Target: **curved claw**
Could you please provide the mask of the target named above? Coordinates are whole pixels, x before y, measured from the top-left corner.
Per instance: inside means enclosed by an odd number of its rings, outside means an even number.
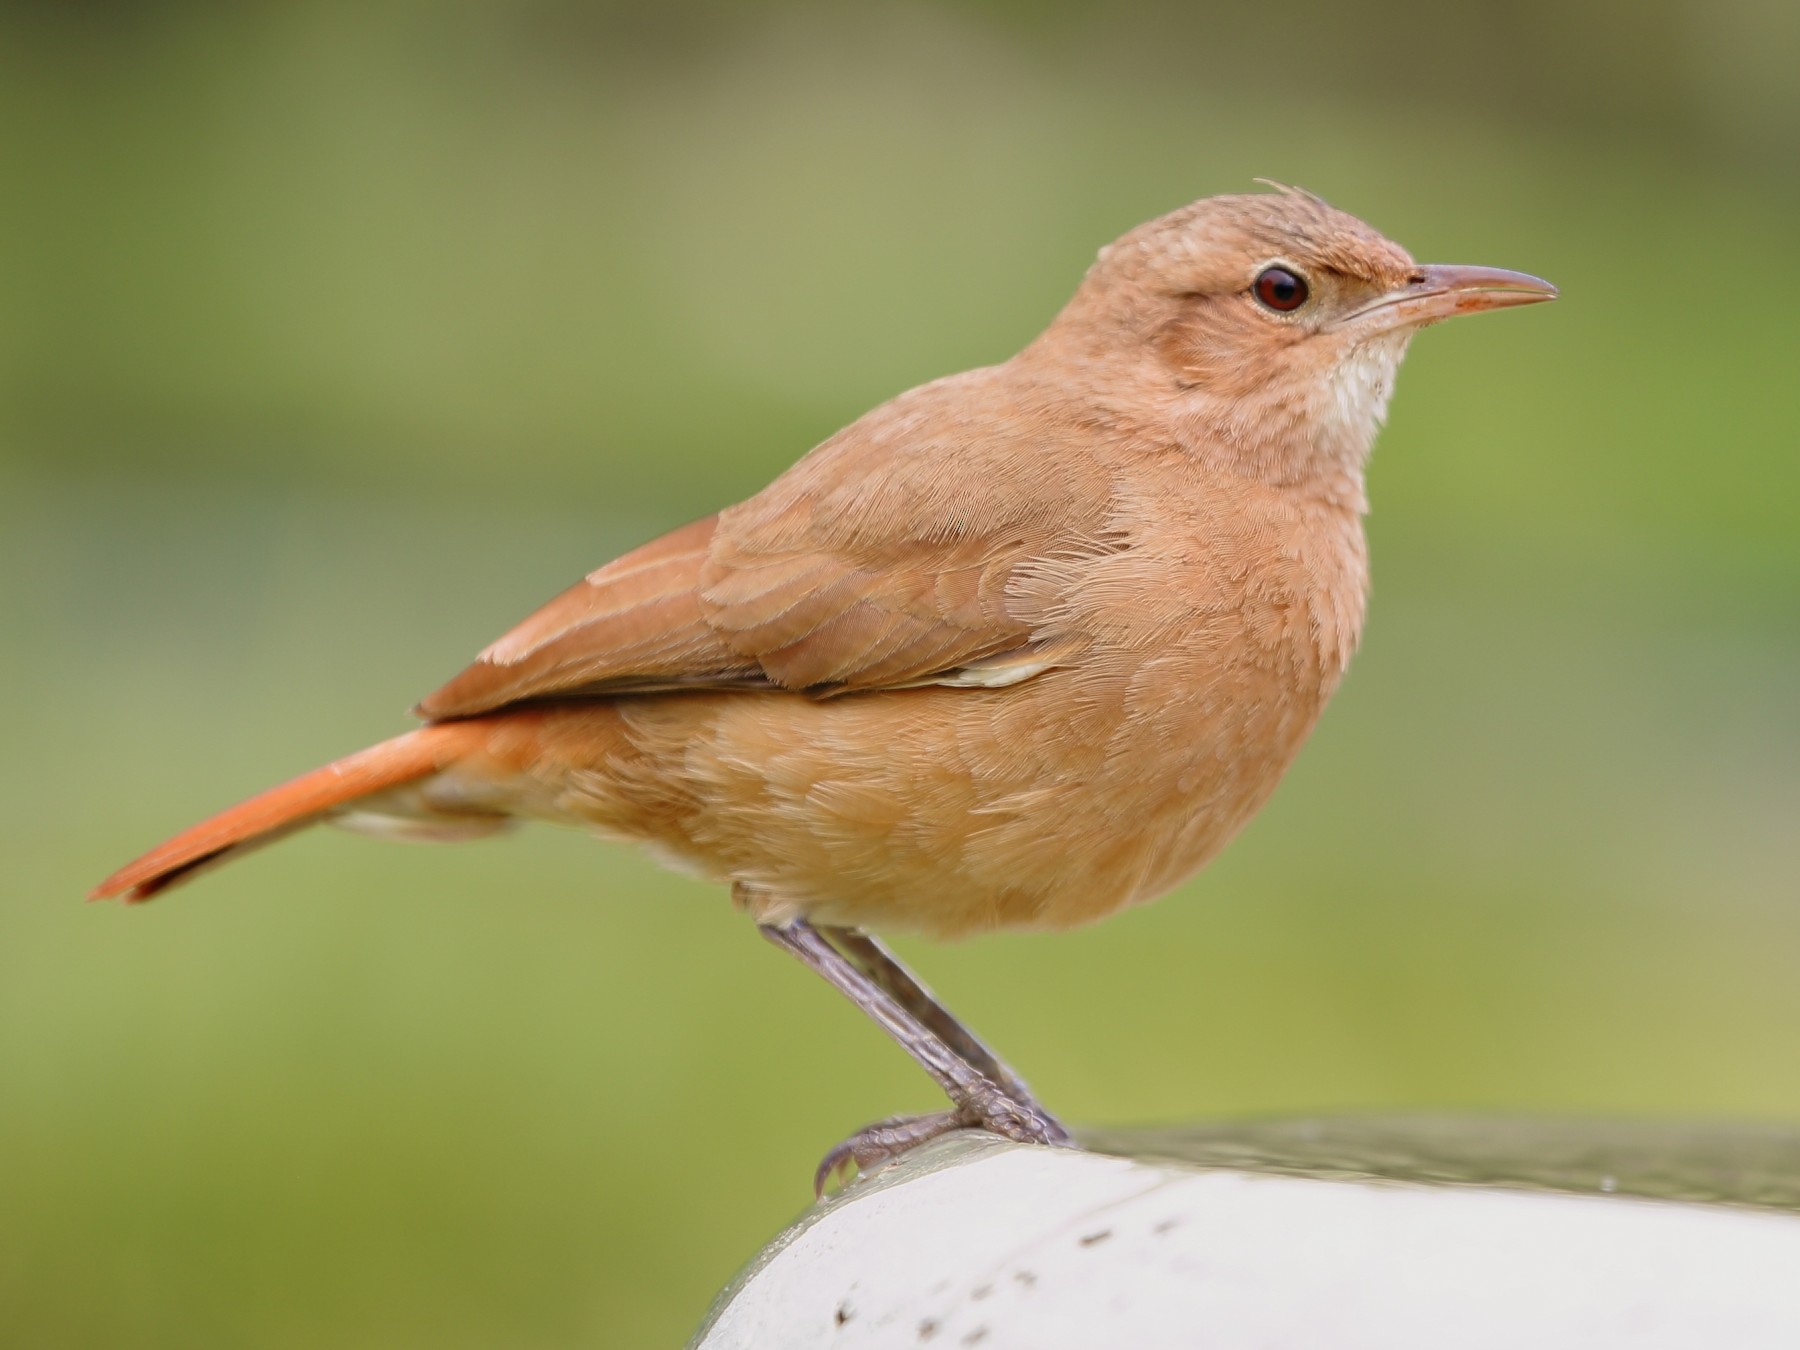
[[[815,1198],[822,1198],[827,1184],[834,1179],[840,1182],[846,1179],[851,1169],[862,1172],[890,1161],[913,1148],[962,1127],[964,1123],[954,1110],[921,1115],[890,1117],[865,1127],[836,1145],[826,1153],[815,1172],[814,1181]]]
[[[852,1168],[862,1173],[893,1160],[912,1149],[961,1128],[981,1129],[1016,1142],[1058,1147],[1075,1147],[1074,1139],[1062,1125],[1052,1117],[1018,1103],[996,1090],[952,1110],[921,1115],[889,1117],[863,1128],[829,1150],[816,1169],[814,1179],[815,1198],[822,1198],[828,1182],[846,1179]]]

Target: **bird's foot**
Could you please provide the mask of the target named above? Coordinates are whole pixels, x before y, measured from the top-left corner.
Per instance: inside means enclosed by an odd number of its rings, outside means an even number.
[[[943,1111],[924,1115],[894,1116],[868,1125],[831,1148],[820,1161],[814,1176],[815,1197],[822,1197],[829,1183],[846,1179],[852,1170],[864,1172],[894,1159],[909,1150],[961,1127],[957,1111]]]
[[[1017,1142],[1059,1147],[1075,1147],[1074,1138],[1062,1124],[1039,1107],[1022,1105],[994,1088],[951,1110],[919,1115],[890,1117],[865,1127],[831,1149],[820,1162],[814,1177],[815,1196],[822,1196],[829,1181],[845,1179],[852,1169],[864,1173],[894,1160],[910,1150],[953,1131],[966,1128],[985,1130]]]

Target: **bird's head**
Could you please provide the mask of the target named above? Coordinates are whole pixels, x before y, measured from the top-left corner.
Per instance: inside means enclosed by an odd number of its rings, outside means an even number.
[[[1396,370],[1412,333],[1443,318],[1553,299],[1557,289],[1527,274],[1486,267],[1417,264],[1406,251],[1364,223],[1300,189],[1278,188],[1271,192],[1204,199],[1137,228],[1103,250],[1075,297],[1046,336],[1053,348],[1081,347],[1083,362],[1123,358],[1134,371],[1134,394],[1148,393],[1197,440],[1254,462],[1264,475],[1282,476],[1332,464],[1357,476],[1382,421]]]

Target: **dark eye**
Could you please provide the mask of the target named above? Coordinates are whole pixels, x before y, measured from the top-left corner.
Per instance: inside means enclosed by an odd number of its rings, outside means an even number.
[[[1268,309],[1286,313],[1296,310],[1307,300],[1309,293],[1308,285],[1302,277],[1284,267],[1272,266],[1260,272],[1253,285],[1254,295]]]

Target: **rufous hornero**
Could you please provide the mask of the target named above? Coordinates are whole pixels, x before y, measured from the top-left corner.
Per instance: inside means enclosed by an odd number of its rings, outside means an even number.
[[[951,937],[1001,929],[1064,929],[1164,893],[1213,856],[1268,798],[1342,678],[1360,637],[1367,585],[1364,470],[1409,339],[1438,319],[1553,299],[1556,289],[1531,275],[1483,267],[1421,265],[1381,234],[1302,189],[1207,198],[1138,227],[1101,251],[1066,308],[1016,357],[907,391],[837,432],[756,495],[610,561],[523,621],[415,709],[427,724],[274,788],[180,834],[103,881],[93,894],[142,901],[210,866],[321,820],[397,839],[455,840],[489,835],[523,819],[553,821],[647,844],[658,856],[725,884],[766,936],[830,979],[923,1065],[952,1099],[949,1111],[870,1125],[828,1153],[815,1180],[879,1162],[953,1127],[977,1126],[1016,1140],[1067,1146],[1069,1131],[871,935],[896,930]]]

